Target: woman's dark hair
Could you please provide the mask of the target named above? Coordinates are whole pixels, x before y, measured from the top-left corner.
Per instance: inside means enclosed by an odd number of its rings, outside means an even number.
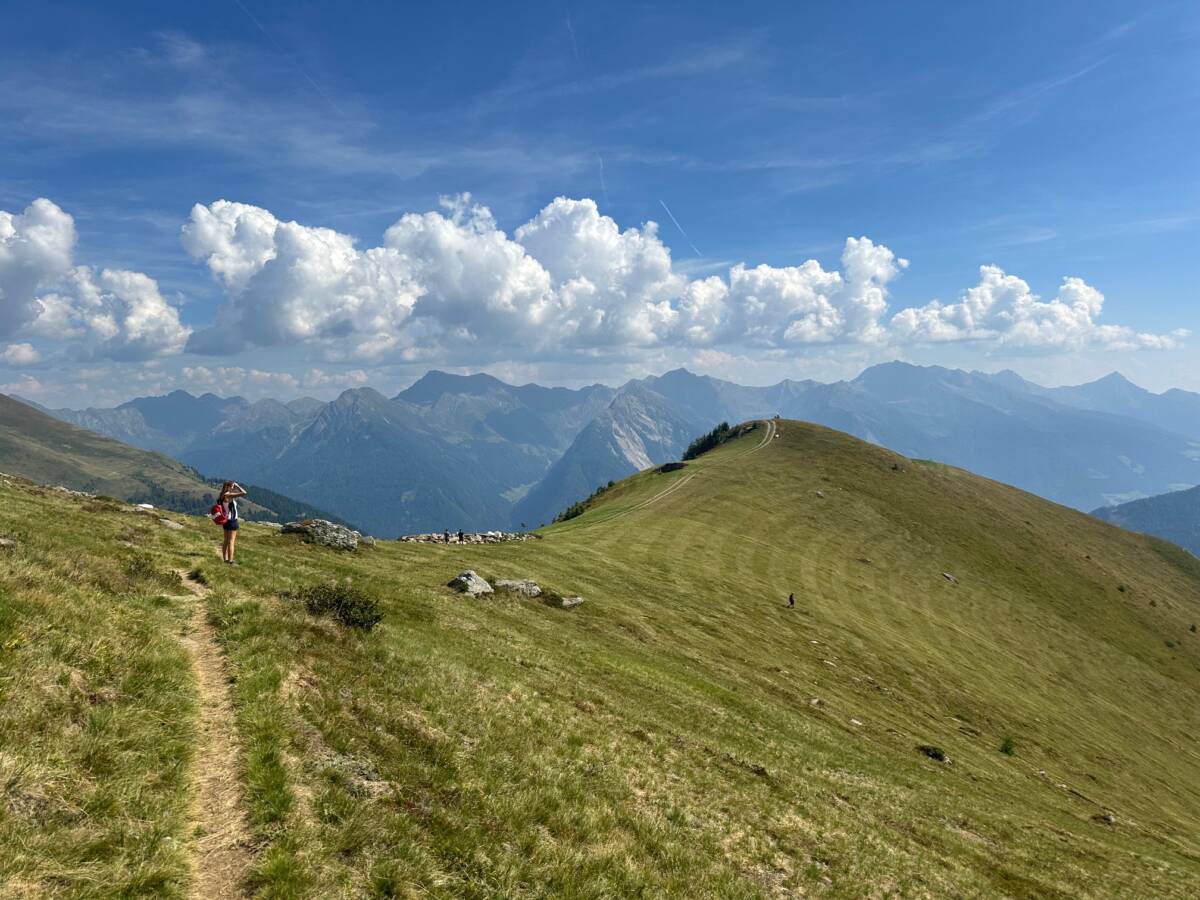
[[[223,485],[220,492],[220,497],[223,499],[226,493],[231,490],[234,483],[232,480],[226,480]]]

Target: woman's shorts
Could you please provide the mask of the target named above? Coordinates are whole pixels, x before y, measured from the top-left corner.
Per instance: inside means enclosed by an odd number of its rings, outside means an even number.
[[[225,531],[237,531],[239,528],[239,520],[231,520],[224,523],[223,527]]]

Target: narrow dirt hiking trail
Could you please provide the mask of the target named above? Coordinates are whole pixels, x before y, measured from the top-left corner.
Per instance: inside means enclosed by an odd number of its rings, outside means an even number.
[[[207,620],[203,599],[209,590],[188,578],[187,572],[179,571],[193,605],[187,634],[181,639],[190,654],[197,681],[199,704],[195,753],[189,802],[189,818],[196,830],[191,863],[192,878],[189,896],[195,900],[226,900],[245,897],[244,885],[252,864],[249,834],[242,809],[237,757],[239,745],[233,708],[229,696],[225,662],[212,627]]]

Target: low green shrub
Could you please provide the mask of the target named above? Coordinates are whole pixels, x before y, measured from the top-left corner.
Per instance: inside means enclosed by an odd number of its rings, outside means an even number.
[[[366,631],[372,630],[383,618],[377,600],[365,592],[347,583],[317,583],[286,592],[281,596],[285,599],[303,602],[309,614],[316,616],[329,615],[344,625]]]
[[[1006,736],[1001,743],[999,750],[1001,753],[1009,756],[1015,755],[1016,747],[1015,740],[1010,736]]]
[[[943,749],[935,745],[919,745],[918,751],[930,758],[940,762],[946,762],[947,756]]]

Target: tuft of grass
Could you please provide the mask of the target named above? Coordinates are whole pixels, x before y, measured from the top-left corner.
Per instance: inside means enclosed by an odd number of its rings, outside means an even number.
[[[940,762],[945,762],[948,756],[940,746],[924,744],[917,747],[919,752],[930,758]]]
[[[202,585],[208,585],[209,582],[207,577],[203,570],[198,566],[191,569],[188,573],[188,578],[195,583]]]
[[[1013,737],[1007,735],[1002,741],[999,748],[999,752],[1005,755],[1010,756],[1015,755],[1016,749],[1016,743]]]
[[[147,586],[168,590],[180,588],[181,580],[177,573],[161,567],[154,557],[146,553],[135,553],[127,557],[124,566],[124,574],[129,582],[134,585]]]

